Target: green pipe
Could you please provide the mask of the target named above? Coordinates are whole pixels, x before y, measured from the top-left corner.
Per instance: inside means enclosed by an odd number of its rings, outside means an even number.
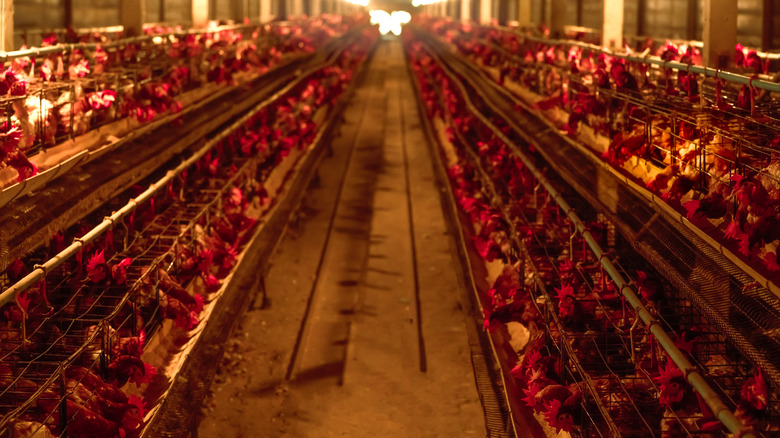
[[[643,304],[631,285],[624,279],[616,267],[611,261],[571,206],[563,199],[561,194],[539,170],[528,156],[522,151],[499,130],[476,108],[468,97],[468,93],[462,83],[448,74],[453,81],[457,85],[471,112],[479,117],[484,124],[492,129],[495,135],[511,148],[529,170],[550,195],[580,233],[601,265],[610,276],[633,309],[662,347],[684,374],[685,378],[701,396],[717,419],[733,433],[744,438],[757,438],[742,422],[738,419],[734,415],[722,401],[718,395],[709,385],[696,367],[689,361],[684,353],[676,346],[671,338]]]

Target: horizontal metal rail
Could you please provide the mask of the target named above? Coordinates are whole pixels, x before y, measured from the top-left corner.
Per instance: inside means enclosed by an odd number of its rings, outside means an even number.
[[[573,209],[565,200],[560,193],[528,156],[475,107],[469,96],[469,92],[460,80],[448,74],[458,88],[470,112],[480,119],[485,125],[490,127],[501,141],[508,145],[570,220],[587,244],[600,264],[612,279],[618,289],[665,351],[684,374],[685,378],[701,396],[716,418],[733,433],[745,438],[757,438],[722,401],[717,393],[710,386],[697,368],[675,344],[673,340],[663,328],[660,323],[642,303],[630,283],[624,279],[617,268]]]

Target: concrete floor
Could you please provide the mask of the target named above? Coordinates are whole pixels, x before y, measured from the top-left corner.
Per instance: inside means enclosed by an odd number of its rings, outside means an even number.
[[[399,40],[381,42],[370,65],[365,82],[356,92],[346,111],[344,124],[333,144],[334,154],[320,166],[318,183],[310,187],[296,218],[273,259],[266,283],[267,305],[258,304],[245,314],[223,360],[212,394],[205,404],[199,430],[200,437],[485,437],[484,419],[473,376],[459,288],[456,263],[441,210],[431,162]]]

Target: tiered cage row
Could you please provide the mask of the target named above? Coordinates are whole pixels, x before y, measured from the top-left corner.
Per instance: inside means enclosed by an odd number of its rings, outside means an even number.
[[[160,402],[172,380],[170,354],[176,352],[197,335],[212,303],[218,299],[232,270],[263,215],[271,207],[289,169],[320,138],[324,120],[350,82],[376,36],[372,32],[353,39],[332,59],[318,64],[269,101],[263,102],[172,170],[160,169],[146,182],[118,196],[77,225],[54,236],[47,246],[13,263],[3,276],[0,375],[0,437],[48,436],[89,437],[135,436],[141,433],[148,410]],[[73,237],[73,245],[64,243]]]
[[[486,329],[519,333],[504,324],[521,322],[528,329],[528,343],[515,351],[514,383],[526,396],[524,402],[551,427],[550,434],[562,430],[581,436],[724,436],[725,429],[685,380],[694,371],[704,376],[713,394],[736,412],[735,419],[759,430],[776,430],[778,417],[776,396],[770,406],[757,400],[768,398],[764,377],[739,355],[722,334],[712,329],[702,314],[626,248],[609,224],[584,202],[546,189],[563,186],[560,180],[543,185],[516,146],[526,144],[482,101],[477,90],[469,90],[437,55],[418,43],[408,43],[409,53],[427,115],[440,127],[452,190],[466,222],[474,224],[470,232],[475,248],[488,264],[499,260],[504,270],[482,297]],[[692,363],[683,373],[652,331],[662,327],[675,340],[673,349]],[[614,277],[633,278],[634,288],[627,294]],[[603,258],[616,258],[614,273],[604,269]],[[608,253],[598,253],[585,235]],[[747,391],[758,383],[758,392]],[[627,300],[632,293],[637,301]]]
[[[631,186],[671,217],[688,216],[680,222],[729,258],[741,273],[724,282],[711,272],[695,293],[726,322],[724,330],[743,350],[752,349],[751,358],[773,367],[780,353],[776,332],[780,319],[775,269],[777,202],[775,100],[770,92],[777,84],[724,72],[706,71],[708,78],[695,67],[667,61],[679,57],[678,48],[667,44],[657,58],[606,54],[599,48],[569,41],[546,41],[486,27],[467,35],[454,31],[459,25],[440,22],[430,25],[492,76],[518,95],[518,106],[533,106],[554,126],[610,165],[619,175],[628,176]],[[696,245],[675,242],[675,256],[694,276],[701,275]],[[760,71],[766,66],[754,54],[737,51],[737,64]],[[695,61],[695,49],[681,48],[681,62]],[[626,221],[648,221],[624,210]],[[776,370],[769,369],[773,381],[777,382]]]
[[[709,69],[707,76],[694,72],[698,48],[666,45],[657,57],[607,54],[600,48],[573,41],[548,41],[500,29],[476,28],[470,33],[462,32],[459,24],[438,21],[430,26],[511,90],[516,91],[568,135],[587,145],[622,173],[632,176],[650,192],[659,197],[748,263],[773,291],[778,271],[776,258],[780,177],[776,155],[780,134],[777,126],[778,104],[771,91],[780,91],[779,85],[757,79],[767,63],[755,58],[753,78]]]
[[[780,91],[780,85],[762,80],[758,75],[767,64],[754,56],[738,51],[737,62],[752,73],[751,77],[708,69],[705,75],[697,65],[698,51],[694,46],[680,47],[669,44],[659,51],[660,56],[608,53],[600,48],[575,41],[555,41],[526,36],[504,29],[473,27],[466,33],[458,23],[441,21],[428,23],[432,31],[441,35],[507,88],[514,91],[569,136],[589,147],[619,172],[630,176],[648,192],[688,217],[691,222],[745,263],[761,283],[777,294],[777,234],[780,179],[776,155],[780,134],[777,126],[778,104],[772,93]]]
[[[331,37],[343,34],[349,24],[335,16],[296,22],[281,22],[225,26],[192,31],[179,28],[149,28],[148,35],[116,39],[116,34],[110,34],[94,42],[64,43],[55,34],[44,40],[42,47],[6,53],[0,101],[2,113],[2,166],[8,168],[0,173],[2,188],[21,182],[81,152],[102,150],[131,133],[136,133],[142,128],[170,122],[181,114],[206,104],[219,94],[218,90],[250,80],[293,57],[311,52]],[[76,35],[65,40],[80,39]]]

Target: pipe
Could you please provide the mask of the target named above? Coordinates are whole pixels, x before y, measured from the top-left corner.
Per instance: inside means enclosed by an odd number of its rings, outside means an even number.
[[[479,117],[482,122],[491,129],[500,140],[510,147],[563,211],[585,240],[593,253],[598,259],[600,264],[610,276],[623,295],[646,326],[669,356],[684,374],[685,378],[701,396],[718,420],[733,433],[744,438],[756,438],[742,422],[738,419],[734,415],[720,399],[718,395],[709,385],[699,371],[676,346],[671,338],[643,304],[632,287],[623,277],[578,216],[563,198],[561,194],[534,164],[532,160],[498,129],[473,105],[463,84],[448,73],[459,89],[471,112]]]

